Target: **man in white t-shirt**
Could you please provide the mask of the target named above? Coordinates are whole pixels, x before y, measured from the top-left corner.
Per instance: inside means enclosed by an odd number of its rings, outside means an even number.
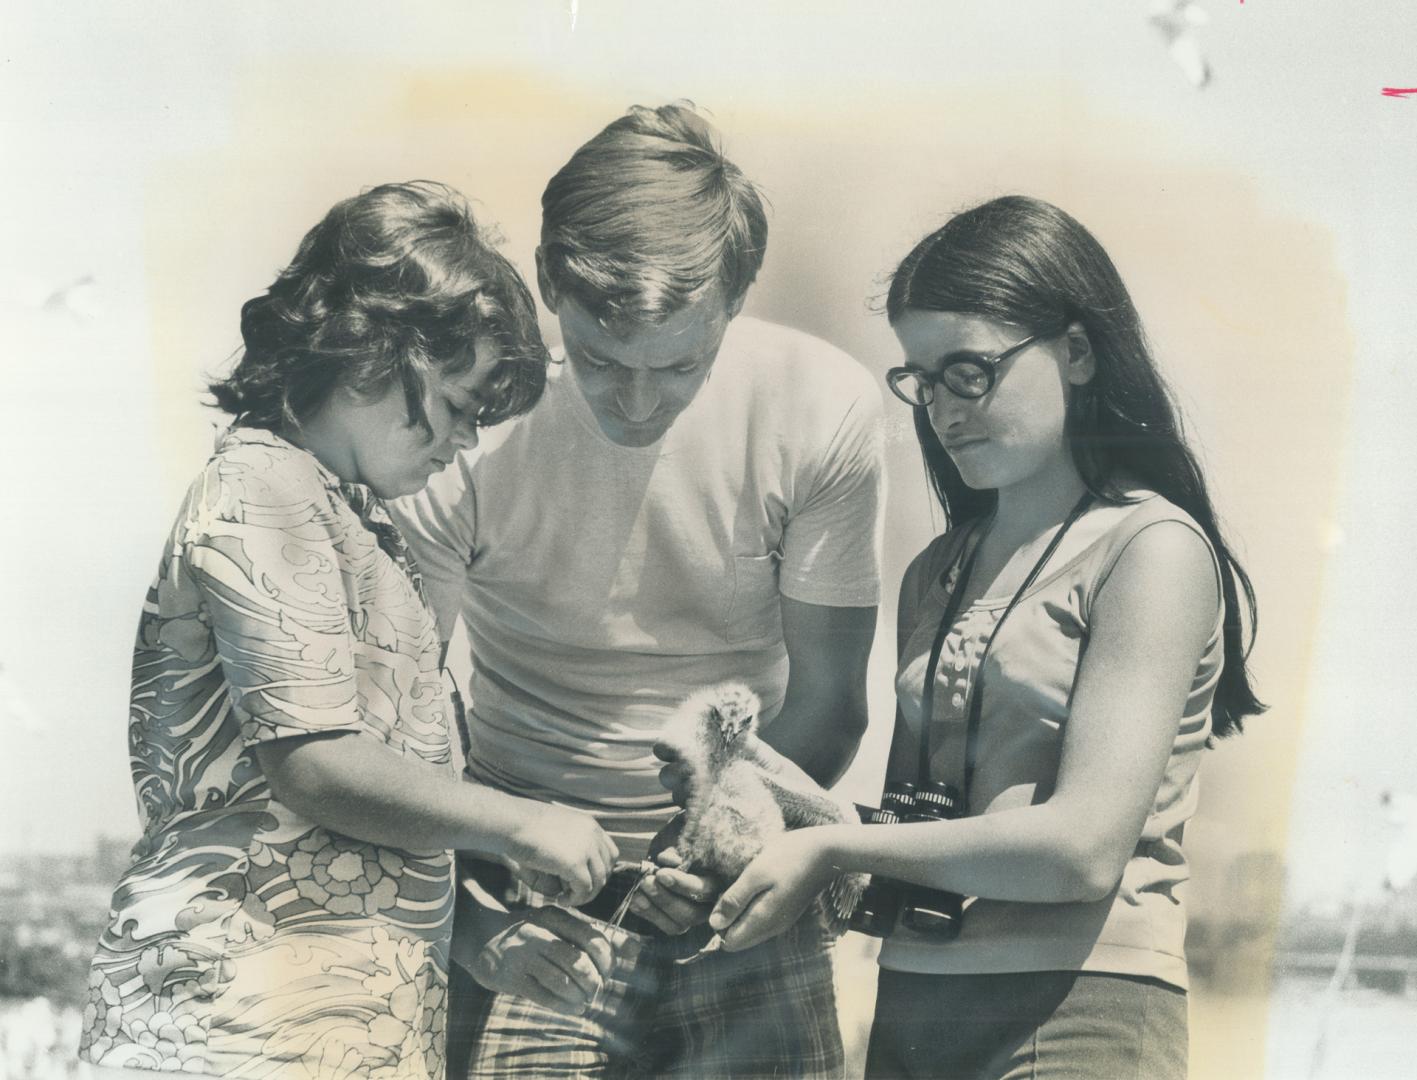
[[[712,128],[687,106],[632,110],[579,149],[546,188],[537,269],[542,298],[560,322],[565,352],[540,403],[524,419],[490,433],[477,457],[466,453],[395,511],[422,569],[445,640],[462,614],[473,656],[468,774],[477,781],[594,813],[630,862],[640,861],[676,810],[652,749],[666,719],[693,690],[734,679],[760,695],[763,739],[824,785],[842,775],[866,726],[865,675],[878,604],[882,459],[879,393],[870,375],[843,352],[803,333],[737,315],[762,259],[768,225],[757,190],[716,150]],[[826,943],[815,923],[744,954],[715,953],[681,966],[683,931],[705,920],[716,883],[665,868],[640,887],[623,934],[601,927],[616,943],[614,966],[597,956],[601,978],[582,978],[585,960],[543,925],[500,936],[470,962],[486,991],[457,969],[449,1015],[451,1075],[598,1074],[628,1069],[655,1074],[838,1076],[843,1068]],[[455,959],[481,948],[462,910]],[[586,913],[604,919],[618,897],[611,889]]]

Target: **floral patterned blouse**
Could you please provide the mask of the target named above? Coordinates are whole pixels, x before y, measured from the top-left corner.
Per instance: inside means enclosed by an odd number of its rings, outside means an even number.
[[[403,541],[368,488],[344,484],[309,454],[267,431],[237,428],[226,434],[186,497],[143,609],[134,656],[129,731],[132,771],[143,829],[93,962],[81,1055],[98,1064],[244,1078],[309,1077],[442,1078],[446,982],[453,893],[450,852],[411,852],[365,843],[317,826],[275,799],[252,748],[262,742],[323,732],[359,731],[451,775],[451,700],[440,673],[440,643]]]

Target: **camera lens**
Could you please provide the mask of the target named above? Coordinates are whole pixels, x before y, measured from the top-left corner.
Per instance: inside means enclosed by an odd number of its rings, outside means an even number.
[[[917,885],[907,886],[902,899],[900,922],[912,931],[937,940],[951,940],[959,935],[964,900],[960,895]],[[903,817],[906,822],[927,822],[952,819],[961,816],[964,811],[962,795],[957,787],[942,781],[935,781],[915,791],[913,811]]]
[[[897,824],[901,818],[894,812],[888,809],[871,807],[856,803],[856,810],[862,824],[870,825],[877,824]]]
[[[901,884],[889,878],[872,877],[861,897],[849,921],[850,929],[873,936],[884,937],[891,933],[895,927],[901,904]],[[914,808],[914,785],[904,781],[895,781],[886,785],[879,808],[856,804],[856,809],[861,822],[866,825],[896,824]]]
[[[918,818],[935,820],[956,818],[962,815],[964,809],[961,793],[956,786],[941,781],[935,781],[914,793],[914,813]]]
[[[902,781],[891,781],[885,787],[881,801],[881,808],[892,811],[902,817],[915,809],[916,801],[916,789],[913,783]]]
[[[899,884],[888,879],[873,879],[863,893],[849,923],[850,929],[872,936],[885,937],[893,930],[900,910],[901,892]]]
[[[905,898],[900,922],[913,931],[940,940],[950,940],[958,936],[961,925],[963,899],[959,894],[914,887]]]

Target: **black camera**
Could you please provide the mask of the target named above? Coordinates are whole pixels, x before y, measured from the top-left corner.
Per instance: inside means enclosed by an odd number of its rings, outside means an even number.
[[[898,922],[916,933],[944,941],[958,937],[962,919],[963,897],[958,894],[873,875],[849,923],[851,929],[873,936],[883,937],[889,934]],[[863,825],[924,822],[957,818],[963,814],[962,796],[954,785],[936,781],[919,790],[912,783],[896,781],[887,784],[879,808],[856,805]]]

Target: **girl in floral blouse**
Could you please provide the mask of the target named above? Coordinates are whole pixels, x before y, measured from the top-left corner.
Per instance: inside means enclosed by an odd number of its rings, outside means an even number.
[[[81,1055],[96,1065],[220,1076],[341,1076],[441,1078],[453,889],[452,848],[506,860],[531,881],[580,904],[599,890],[616,852],[591,817],[462,782],[455,774],[449,740],[458,707],[441,671],[441,647],[416,568],[379,500],[417,491],[484,427],[527,410],[542,392],[546,359],[529,294],[511,265],[485,242],[460,196],[439,184],[387,184],[340,203],[304,239],[292,263],[242,310],[243,354],[233,373],[211,390],[235,422],[187,493],[144,604],[134,656],[129,728],[132,772],[143,828],[94,959]],[[564,969],[544,974],[592,988],[598,975],[587,951],[565,948]],[[580,923],[553,911],[546,931],[587,947]]]

